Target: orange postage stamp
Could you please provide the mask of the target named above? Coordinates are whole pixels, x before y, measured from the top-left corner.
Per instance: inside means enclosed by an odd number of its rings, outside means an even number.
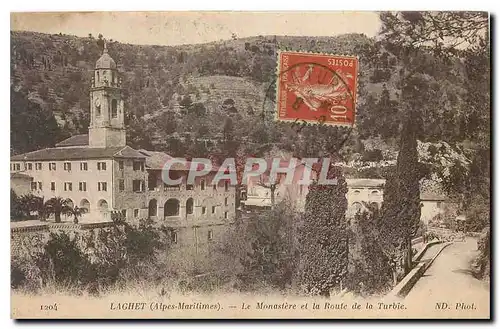
[[[302,52],[279,51],[278,58],[277,105],[276,117],[277,121],[286,121],[332,125],[353,126],[355,121],[355,113],[357,82],[358,58],[353,56],[342,56]]]

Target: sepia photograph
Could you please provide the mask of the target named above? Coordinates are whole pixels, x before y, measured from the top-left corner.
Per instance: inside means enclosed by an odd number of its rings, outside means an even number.
[[[475,11],[261,11],[99,12],[10,12],[10,314],[16,319],[491,319],[491,102],[490,13]]]

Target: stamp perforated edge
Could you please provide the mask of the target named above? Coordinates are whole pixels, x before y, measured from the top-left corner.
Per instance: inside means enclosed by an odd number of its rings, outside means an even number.
[[[356,89],[354,95],[354,120],[352,124],[344,123],[322,123],[322,125],[333,127],[345,127],[353,129],[357,127],[357,106],[359,86],[359,70],[360,60],[358,55],[345,55],[321,52],[291,50],[287,49],[277,49],[276,54],[277,58],[276,62],[275,79],[276,88],[275,93],[275,108],[274,121],[278,122],[289,123],[298,122],[302,125],[308,126],[319,125],[319,122],[315,120],[295,119],[284,119],[279,117],[279,102],[280,78],[281,56],[282,53],[288,53],[302,55],[316,55],[337,57],[354,58],[357,60],[356,73],[355,71],[356,79]]]

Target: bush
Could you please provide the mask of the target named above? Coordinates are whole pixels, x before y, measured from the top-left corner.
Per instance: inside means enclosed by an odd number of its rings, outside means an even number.
[[[231,239],[226,244],[225,249],[230,248],[235,257],[239,258],[241,266],[236,276],[235,288],[244,291],[251,291],[269,289],[283,291],[292,285],[295,272],[297,257],[295,245],[294,223],[297,217],[288,203],[284,202],[277,205],[275,209],[255,214],[250,218],[236,227]]]
[[[390,261],[379,242],[380,237],[378,221],[378,211],[373,208],[373,212],[366,212],[356,215],[356,225],[352,230],[350,234],[349,253],[349,265],[348,274],[346,277],[346,285],[349,290],[360,295],[365,296],[384,293],[392,287],[393,279]]]
[[[36,260],[36,266],[40,269],[41,279],[43,283],[55,282],[57,285],[66,287],[77,286],[85,286],[95,279],[95,268],[91,263],[87,255],[85,255],[79,247],[76,239],[72,238],[65,232],[59,233],[50,233],[49,241],[44,247],[44,251]]]
[[[476,271],[476,275],[480,278],[488,280],[490,279],[490,270],[491,272],[490,265],[491,267],[490,260],[490,250],[491,246],[490,241],[490,228],[488,227],[482,230],[481,235],[477,241],[478,249],[480,253],[476,259],[475,262]]]
[[[320,185],[316,183],[310,185],[306,200],[304,219],[299,233],[300,253],[300,263],[299,274],[301,290],[309,295],[320,295],[329,298],[331,290],[341,288],[348,266],[348,239],[345,216],[347,207],[347,184],[341,171],[338,167],[331,167],[327,175],[328,179],[337,178],[337,185]]]
[[[374,149],[372,150],[367,150],[363,152],[362,159],[360,160],[367,162],[377,162],[383,160],[383,155],[381,150],[379,149]]]
[[[131,225],[124,223],[92,231],[65,233],[67,232],[50,233],[48,240],[44,245],[40,253],[32,257],[13,257],[11,264],[11,285],[14,289],[23,287],[29,290],[34,290],[41,287],[34,278],[39,277],[43,286],[53,283],[59,288],[74,288],[78,291],[82,289],[95,294],[115,284],[121,284],[129,280],[151,281],[165,278],[165,268],[159,265],[159,254],[167,251],[170,244],[170,235],[167,228],[153,226],[151,221],[143,220],[137,225]],[[35,275],[27,275],[32,271]]]

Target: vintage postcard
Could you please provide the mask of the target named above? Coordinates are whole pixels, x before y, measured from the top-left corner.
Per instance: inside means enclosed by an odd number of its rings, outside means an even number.
[[[193,12],[11,12],[10,75],[10,171],[11,317],[17,319],[201,319],[490,319],[490,219],[491,110],[490,93],[490,15],[486,12]]]

